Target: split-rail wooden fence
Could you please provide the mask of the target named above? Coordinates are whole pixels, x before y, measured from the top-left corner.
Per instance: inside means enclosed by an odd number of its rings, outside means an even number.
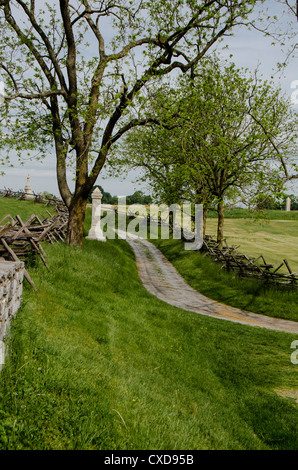
[[[206,236],[204,240],[202,249],[217,262],[221,263],[221,267],[230,271],[234,271],[239,277],[255,278],[270,284],[287,287],[298,287],[298,273],[293,272],[287,259],[283,259],[281,262],[273,264],[266,261],[264,255],[254,256],[245,255],[239,251],[240,246],[229,246],[225,239],[222,248],[220,248],[218,243],[214,240],[212,236]]]
[[[56,242],[65,240],[68,220],[68,212],[65,206],[61,203],[56,205],[56,212],[53,216],[47,209],[47,217],[41,216],[35,214],[31,216],[25,221],[18,215],[13,217],[9,214],[0,221],[0,258],[11,261],[24,261],[26,267],[26,263],[35,259],[38,255],[46,267],[48,267],[44,250],[41,244],[42,241],[46,241],[52,244]],[[24,275],[27,280],[34,289],[35,285],[26,268]]]

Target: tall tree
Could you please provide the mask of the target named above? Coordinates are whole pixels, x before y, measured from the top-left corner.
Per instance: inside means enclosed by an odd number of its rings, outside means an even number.
[[[205,59],[194,69],[192,80],[184,76],[179,79],[176,87],[168,90],[162,89],[153,95],[152,106],[159,125],[151,125],[151,129],[132,130],[126,137],[120,159],[125,166],[143,168],[145,176],[155,192],[166,202],[177,202],[184,198],[204,205],[206,212],[210,203],[216,202],[218,211],[218,223],[217,240],[220,245],[223,241],[224,213],[224,199],[229,195],[245,193],[246,200],[258,199],[261,192],[263,197],[268,197],[282,191],[284,183],[295,176],[296,165],[291,161],[291,151],[297,138],[295,119],[288,102],[272,84],[259,80],[255,74],[249,76],[237,69],[233,63],[222,64],[215,55],[213,58]],[[165,192],[169,198],[175,197],[177,201],[167,201]]]
[[[69,244],[81,245],[86,204],[89,193],[104,165],[108,154],[113,145],[130,129],[150,122],[143,101],[147,85],[155,79],[174,72],[185,73],[191,70],[220,38],[228,34],[235,25],[246,23],[255,4],[265,0],[144,0],[99,0],[55,0],[50,3],[21,0],[0,0],[0,67],[6,90],[6,107],[1,106],[2,137],[0,146],[16,150],[20,155],[25,149],[31,153],[37,150],[40,157],[55,149],[57,178],[60,194],[69,211],[69,222],[67,240]],[[67,165],[74,167],[75,190],[71,192],[67,179]],[[135,112],[126,113],[134,107]]]

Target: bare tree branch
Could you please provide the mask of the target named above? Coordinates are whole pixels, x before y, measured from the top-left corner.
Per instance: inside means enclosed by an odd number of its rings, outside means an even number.
[[[57,59],[58,55],[53,49],[51,45],[48,37],[39,24],[36,19],[34,13],[34,9],[35,1],[31,1],[31,9],[29,10],[28,6],[21,0],[17,0],[17,2],[23,9],[25,13],[29,19],[32,25],[35,30],[40,36],[43,42],[47,49],[49,56],[57,74],[61,86],[63,90],[67,91],[67,86],[62,72],[59,63]]]

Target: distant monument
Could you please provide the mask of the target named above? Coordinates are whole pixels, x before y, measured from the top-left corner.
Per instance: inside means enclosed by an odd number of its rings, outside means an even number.
[[[286,200],[286,211],[291,211],[291,201],[290,197],[287,197]]]
[[[26,185],[24,189],[24,199],[26,200],[30,200],[34,199],[34,194],[32,193],[32,189],[30,183],[30,175],[27,176],[27,181]]]

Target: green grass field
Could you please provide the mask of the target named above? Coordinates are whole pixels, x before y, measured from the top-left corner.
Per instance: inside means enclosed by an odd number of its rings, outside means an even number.
[[[225,208],[225,218],[234,218],[238,219],[243,218],[247,218],[259,220],[298,220],[298,211],[292,211],[294,210],[288,212],[283,210],[265,210],[257,215],[250,212],[244,208]],[[208,218],[217,218],[217,214],[216,210],[209,210],[208,214]]]
[[[86,240],[82,251],[62,244],[47,247],[50,272],[41,265],[30,271],[38,287],[36,294],[26,287],[23,306],[13,322],[9,358],[1,374],[0,389],[0,448],[5,449],[253,449],[298,449],[298,414],[292,391],[298,388],[297,367],[290,362],[292,335],[252,328],[204,317],[172,307],[151,296],[140,284],[133,254],[125,241],[111,240],[104,244]]]
[[[266,260],[271,263],[281,263],[284,258],[288,260],[292,271],[298,272],[298,220],[281,220],[255,221],[251,219],[239,218],[241,219],[227,218],[225,221],[224,231],[226,239],[229,245],[240,245],[239,251],[242,253],[257,256],[263,254]],[[206,233],[212,235],[216,238],[216,231],[217,221],[214,219],[208,219]]]
[[[0,222],[6,215],[10,215],[14,217],[19,214],[23,221],[29,218],[32,214],[41,215],[45,218],[48,216],[47,211],[52,213],[56,210],[51,206],[46,206],[43,204],[36,203],[30,200],[26,201],[20,201],[19,199],[13,198],[0,197]]]
[[[140,283],[133,253],[125,241],[109,240],[105,243],[85,240],[82,250],[62,244],[45,245],[50,271],[40,263],[29,271],[37,286],[37,293],[25,284],[23,305],[12,324],[8,358],[0,377],[0,449],[93,450],[131,450],[224,449],[243,450],[298,449],[297,366],[291,362],[291,343],[298,338],[294,335],[241,325],[197,315],[168,305],[149,294]],[[195,252],[185,256],[178,241],[164,241],[160,247],[184,271],[193,269],[197,261]],[[202,265],[210,281],[214,275]],[[87,234],[90,222],[89,210],[85,228]],[[230,279],[215,290],[225,289]]]

